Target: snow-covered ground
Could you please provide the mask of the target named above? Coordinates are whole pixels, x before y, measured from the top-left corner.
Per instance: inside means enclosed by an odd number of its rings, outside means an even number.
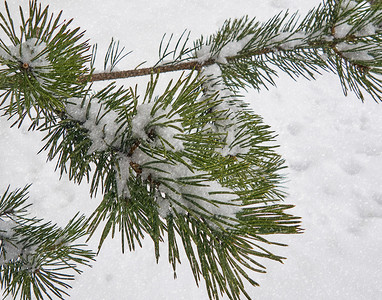
[[[325,74],[314,81],[294,80],[281,75],[276,86],[260,92],[248,92],[247,99],[251,105],[278,134],[279,151],[285,158],[289,167],[286,186],[289,196],[286,201],[295,205],[294,214],[302,216],[304,235],[273,237],[290,245],[285,248],[275,248],[276,253],[288,257],[284,264],[268,262],[268,273],[255,275],[260,287],[248,289],[253,299],[268,300],[340,299],[353,300],[382,300],[382,106],[368,99],[363,103],[351,94],[345,98],[335,75]],[[87,31],[86,37],[99,44],[100,56],[112,37],[119,39],[126,49],[135,51],[120,64],[118,69],[131,68],[146,60],[149,67],[156,60],[159,43],[164,33],[181,34],[185,28],[191,31],[191,40],[215,32],[227,18],[241,17],[246,14],[264,21],[282,10],[300,10],[302,14],[321,2],[317,0],[279,0],[261,1],[237,0],[233,1],[179,0],[148,1],[100,0],[43,0],[54,11],[64,10],[64,18],[74,18],[74,24]],[[171,267],[167,262],[165,245],[159,265],[155,263],[153,244],[146,238],[143,248],[131,253],[121,254],[119,237],[106,242],[92,269],[87,269],[73,284],[71,299],[92,300],[130,299],[135,300],[208,299],[203,286],[197,288],[185,258],[178,270],[178,278],[174,281]],[[44,153],[36,154],[42,146],[40,133],[9,127],[10,123],[3,117],[0,121],[0,189],[4,190],[8,184],[19,188],[31,182],[30,198],[33,203],[32,213],[63,225],[78,211],[90,214],[101,198],[90,199],[86,183],[77,186],[54,172],[55,162],[45,162]],[[136,81],[120,81],[125,84],[135,84]],[[94,240],[90,245],[95,249],[98,241]]]

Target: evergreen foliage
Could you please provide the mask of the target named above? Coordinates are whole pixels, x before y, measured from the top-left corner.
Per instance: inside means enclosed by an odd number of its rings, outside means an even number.
[[[0,206],[2,224],[10,219],[15,225],[3,230],[0,247],[3,259],[0,277],[4,293],[27,299],[53,295],[62,298],[72,276],[62,272],[69,268],[79,272],[77,264],[87,265],[93,258],[93,253],[74,243],[80,238],[101,232],[98,252],[108,236],[121,235],[122,251],[136,249],[147,234],[154,241],[156,260],[160,257],[160,242],[168,242],[168,259],[176,276],[176,265],[181,261],[179,247],[182,243],[197,284],[204,279],[210,299],[218,299],[225,294],[231,299],[250,298],[243,279],[254,285],[253,272],[264,272],[263,258],[279,261],[285,259],[265,249],[268,244],[283,245],[270,239],[273,234],[291,234],[301,232],[299,218],[288,213],[292,205],[284,204],[283,178],[284,160],[276,153],[275,134],[242,100],[240,90],[252,87],[258,89],[274,83],[278,72],[285,72],[295,79],[300,76],[310,79],[324,70],[337,73],[345,94],[351,89],[362,101],[366,92],[376,101],[381,101],[381,57],[382,3],[327,0],[299,22],[297,14],[281,13],[264,24],[248,17],[226,21],[219,31],[207,38],[202,37],[191,47],[186,32],[172,45],[172,35],[166,43],[164,36],[160,45],[158,62],[154,67],[116,72],[115,67],[127,54],[113,38],[106,54],[103,72],[97,73],[94,68],[97,48],[93,47],[92,53],[79,28],[69,29],[70,21],[60,22],[61,12],[56,18],[35,1],[30,0],[27,16],[20,7],[20,33],[5,1],[5,13],[0,13],[0,27],[10,41],[0,41],[0,86],[2,91],[0,103],[3,114],[19,125],[27,118],[31,129],[45,132],[43,151],[47,151],[49,160],[56,159],[59,173],[80,184],[83,179],[91,182],[90,195],[102,193],[104,199],[88,219],[76,216],[63,230],[34,218],[26,219],[26,189],[4,193]],[[137,88],[119,86],[114,81],[98,91],[92,90],[92,81],[143,75],[151,75],[143,95],[138,95]],[[158,92],[161,72],[185,71],[167,84],[164,92]],[[8,249],[24,249],[13,256],[7,253]]]
[[[48,222],[44,223],[40,219],[28,217],[27,212],[27,187],[10,191],[8,187],[1,197],[0,202],[0,272],[0,280],[4,296],[10,295],[15,298],[26,299],[47,299],[54,295],[61,299],[68,294],[65,290],[69,287],[68,281],[75,279],[73,273],[81,273],[78,265],[89,265],[96,255],[92,251],[84,249],[85,244],[77,244],[77,240],[84,236],[86,232],[86,217],[77,215],[69,222],[65,228],[61,228]]]
[[[197,43],[196,52],[200,51],[207,47],[208,53],[207,59],[212,59],[220,65],[222,72],[222,78],[227,87],[236,90],[250,86],[259,89],[270,84],[275,85],[274,79],[277,75],[277,71],[285,72],[293,78],[302,76],[308,79],[314,79],[316,74],[320,74],[320,70],[332,72],[338,74],[345,96],[350,89],[363,101],[365,91],[376,101],[381,101],[381,84],[379,76],[381,75],[381,13],[380,4],[371,7],[366,1],[339,1],[329,0],[311,10],[303,20],[299,22],[299,16],[296,12],[290,16],[289,12],[281,13],[263,24],[247,17],[240,19],[228,20],[218,32],[205,40],[201,38]],[[227,50],[231,50],[228,56],[224,54]],[[193,57],[199,57],[198,52]]]
[[[89,47],[85,41],[77,43],[84,35],[79,28],[69,29],[72,20],[60,22],[61,13],[56,17],[48,12],[48,7],[43,9],[36,1],[30,1],[28,14],[24,12],[20,5],[20,28],[15,25],[15,21],[10,14],[7,2],[5,2],[5,13],[0,14],[2,31],[7,36],[8,40],[0,40],[0,64],[6,67],[0,69],[1,105],[3,110],[10,115],[17,115],[19,123],[26,117],[37,122],[41,118],[51,118],[54,112],[63,108],[63,103],[66,98],[83,94],[84,84],[78,81],[78,77],[89,72],[85,64],[89,59],[89,55],[85,55]]]

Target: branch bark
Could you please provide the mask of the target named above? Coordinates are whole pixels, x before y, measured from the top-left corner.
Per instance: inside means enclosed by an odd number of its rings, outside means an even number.
[[[195,61],[180,63],[173,65],[166,65],[155,67],[143,68],[131,70],[110,72],[98,73],[93,74],[89,77],[85,77],[81,78],[81,81],[88,81],[92,82],[97,81],[109,80],[125,78],[142,76],[160,73],[171,72],[185,70],[198,70],[200,71],[202,67],[214,64],[215,62],[211,59],[204,62]]]
[[[106,72],[94,73],[88,76],[84,76],[80,78],[80,82],[91,82],[109,80],[143,76],[154,74],[186,70],[196,70],[201,71],[202,68],[216,63],[216,61],[211,58],[203,62],[195,60],[186,62],[153,67],[144,68],[122,71]],[[273,47],[269,48],[265,48],[256,50],[252,52],[226,57],[227,62],[243,58],[247,58],[253,56],[262,55],[274,52],[283,51],[289,51],[278,47]],[[348,60],[347,58],[343,57],[339,51],[334,47],[340,42],[347,41],[348,37],[344,39],[338,39],[334,41],[325,41],[327,40],[315,41],[309,44],[309,48],[332,48],[336,54],[341,56],[343,59]],[[349,62],[363,69],[367,69],[369,68],[352,62]],[[305,48],[305,46],[301,47],[297,47],[293,50]],[[380,3],[382,0],[376,0],[376,3]],[[334,35],[334,28],[332,28],[332,35]]]

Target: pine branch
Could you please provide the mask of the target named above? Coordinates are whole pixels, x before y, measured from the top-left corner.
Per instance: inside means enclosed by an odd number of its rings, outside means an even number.
[[[91,237],[101,225],[100,250],[108,235],[121,234],[122,250],[134,250],[146,234],[154,241],[155,255],[159,260],[161,243],[167,234],[169,262],[176,273],[176,264],[180,262],[179,244],[183,245],[197,284],[204,278],[210,299],[218,299],[224,293],[231,299],[239,299],[241,295],[250,298],[244,286],[243,278],[253,285],[258,285],[249,272],[265,272],[265,267],[257,260],[264,258],[279,261],[285,259],[265,249],[268,244],[281,245],[268,239],[271,234],[292,234],[301,232],[299,218],[285,212],[293,206],[279,203],[286,197],[282,189],[284,161],[275,151],[274,134],[242,100],[237,90],[251,86],[257,88],[273,84],[279,70],[294,78],[301,76],[312,78],[323,69],[338,73],[345,93],[350,88],[363,100],[362,88],[379,101],[382,91],[379,76],[382,72],[380,4],[367,5],[363,2],[329,0],[309,13],[301,22],[297,22],[297,14],[281,13],[263,24],[247,17],[227,21],[215,35],[197,40],[192,48],[187,47],[189,35],[184,32],[174,47],[163,37],[159,50],[159,62],[152,67],[116,72],[112,70],[126,54],[113,39],[106,54],[103,73],[94,73],[95,47],[92,56],[87,55],[88,46],[78,28],[72,31],[68,27],[71,21],[59,25],[60,14],[55,18],[31,0],[28,18],[20,8],[21,30],[17,33],[7,5],[5,14],[0,14],[0,27],[12,43],[8,46],[1,40],[0,63],[5,67],[0,70],[0,84],[4,91],[1,104],[6,115],[16,117],[19,124],[26,118],[32,119],[32,128],[46,133],[44,150],[48,151],[48,160],[57,159],[57,168],[61,175],[68,174],[70,180],[80,183],[85,179],[91,183],[90,194],[103,193],[103,200],[91,216],[88,229]],[[87,264],[92,257],[91,253],[67,245],[83,235],[86,228],[82,218],[75,219],[64,229],[26,219],[13,229],[16,233],[7,240],[16,248],[19,244],[38,245],[42,252],[29,254],[39,264],[20,276],[17,284],[41,297],[47,289],[60,298],[72,276],[40,272],[45,264],[76,269],[76,263]],[[139,76],[151,75],[143,96],[137,95],[137,88],[117,87],[115,81],[97,92],[87,82]],[[161,72],[189,71],[167,85],[164,92],[158,94],[157,87]],[[20,271],[12,259],[3,282],[8,285]],[[6,216],[25,211],[23,207],[16,209],[0,203],[0,213]],[[34,282],[43,276],[53,279],[41,292]],[[12,286],[5,291],[12,294],[19,291]]]
[[[81,41],[84,34],[79,28],[69,29],[72,20],[60,22],[61,12],[56,17],[49,13],[48,7],[44,8],[35,0],[30,0],[29,9],[25,14],[20,6],[20,26],[17,26],[9,11],[8,2],[4,2],[6,14],[0,13],[0,27],[10,41],[10,45],[4,40],[0,39],[0,82],[1,96],[0,105],[3,112],[9,116],[17,115],[20,123],[27,117],[37,122],[42,118],[52,118],[55,111],[63,108],[63,100],[70,97],[84,95],[85,84],[78,82],[78,78],[90,72],[86,65],[91,57],[85,53],[90,49],[87,41]]]
[[[321,6],[310,11],[306,17],[298,24],[297,13],[288,18],[288,13],[280,14],[263,24],[244,18],[226,22],[218,32],[204,41],[203,37],[195,43],[196,47],[189,49],[183,44],[182,49],[177,51],[177,46],[182,43],[183,34],[178,41],[174,50],[169,51],[169,43],[165,46],[165,51],[161,52],[159,61],[163,63],[165,57],[173,53],[174,61],[168,61],[160,66],[116,72],[107,72],[95,74],[88,78],[91,81],[132,77],[153,74],[194,69],[200,71],[215,64],[219,65],[222,72],[222,78],[228,88],[233,89],[244,88],[249,85],[258,89],[269,84],[275,85],[273,77],[277,76],[275,67],[294,78],[301,75],[309,79],[314,78],[315,74],[320,74],[320,70],[338,73],[345,95],[350,88],[363,101],[364,96],[361,90],[366,90],[376,101],[380,101],[381,93],[381,80],[376,77],[381,71],[381,29],[378,24],[382,24],[381,4],[374,4],[370,6],[363,1],[350,6],[349,1],[327,1]]]
[[[50,299],[54,295],[61,299],[68,295],[67,290],[71,285],[67,282],[74,279],[73,271],[78,274],[82,272],[77,265],[89,266],[95,255],[92,251],[84,249],[85,244],[77,244],[78,239],[82,238],[86,233],[85,218],[77,215],[62,229],[50,223],[43,223],[38,219],[28,217],[25,203],[28,198],[27,193],[28,187],[10,192],[8,187],[1,197],[0,202],[0,280],[4,297],[10,295],[14,298],[19,297],[23,299]]]
[[[278,173],[283,167],[283,160],[273,151],[273,147],[262,145],[273,140],[274,136],[255,114],[233,95],[226,95],[224,101],[217,92],[207,92],[213,84],[192,73],[168,85],[164,93],[159,95],[155,92],[159,76],[151,76],[142,103],[138,103],[137,96],[132,89],[117,89],[113,83],[93,95],[68,101],[64,117],[49,126],[42,125],[41,129],[47,131],[45,150],[49,151],[49,159],[58,158],[57,167],[63,175],[68,172],[70,179],[80,182],[86,177],[91,183],[91,193],[96,193],[100,185],[104,196],[103,201],[91,217],[90,228],[91,236],[101,225],[103,228],[99,245],[99,251],[108,235],[114,236],[119,231],[122,242],[122,249],[134,250],[147,233],[153,240],[157,259],[159,259],[160,245],[166,233],[170,240],[169,260],[176,272],[176,263],[180,261],[178,250],[179,245],[174,235],[180,236],[198,283],[201,275],[206,281],[210,297],[218,299],[219,290],[236,299],[246,292],[240,276],[244,276],[252,285],[257,283],[246,274],[251,270],[264,273],[263,266],[256,262],[256,256],[281,261],[281,257],[271,254],[258,244],[270,242],[261,235],[276,233],[299,233],[299,219],[283,212],[292,206],[275,205],[265,212],[264,203],[280,201],[285,196],[279,186],[282,176]],[[219,246],[206,248],[195,253],[193,244],[214,239],[220,246],[219,259],[212,251]],[[223,257],[227,262],[220,273],[204,264],[217,265]],[[255,245],[262,251],[253,251],[249,245]],[[93,177],[89,178],[91,165],[94,166]],[[239,250],[234,247],[240,244],[248,245]],[[250,267],[252,263],[259,264],[259,268]],[[190,226],[195,227],[195,232],[191,235]]]
[[[94,73],[89,76],[84,76],[80,78],[81,83],[88,81],[90,82],[128,78],[133,77],[137,77],[170,72],[192,70],[196,70],[201,71],[205,67],[219,63],[215,60],[211,58],[209,60],[203,61],[196,60],[173,64],[170,62],[163,66],[143,68],[139,68],[130,70]],[[312,42],[308,42],[306,46],[299,46],[294,48],[294,51],[305,50],[312,50],[316,49],[319,50],[327,48],[331,48],[338,56],[345,60],[348,60],[340,51],[336,49],[336,45],[342,42],[349,41],[348,37],[347,39],[339,39],[335,41],[320,40]],[[267,54],[280,54],[280,52],[285,52],[289,51],[279,47],[272,47],[250,51],[244,54],[224,57],[228,63],[243,59],[248,59],[257,56],[261,56]],[[353,65],[363,71],[366,71],[363,69],[369,69],[369,67],[356,62],[348,61]],[[351,41],[355,41],[354,37]]]

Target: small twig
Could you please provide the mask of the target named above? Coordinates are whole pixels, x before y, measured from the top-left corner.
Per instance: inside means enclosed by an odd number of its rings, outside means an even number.
[[[139,164],[134,162],[130,162],[130,165],[134,171],[138,174],[141,174],[142,172],[142,168]]]

